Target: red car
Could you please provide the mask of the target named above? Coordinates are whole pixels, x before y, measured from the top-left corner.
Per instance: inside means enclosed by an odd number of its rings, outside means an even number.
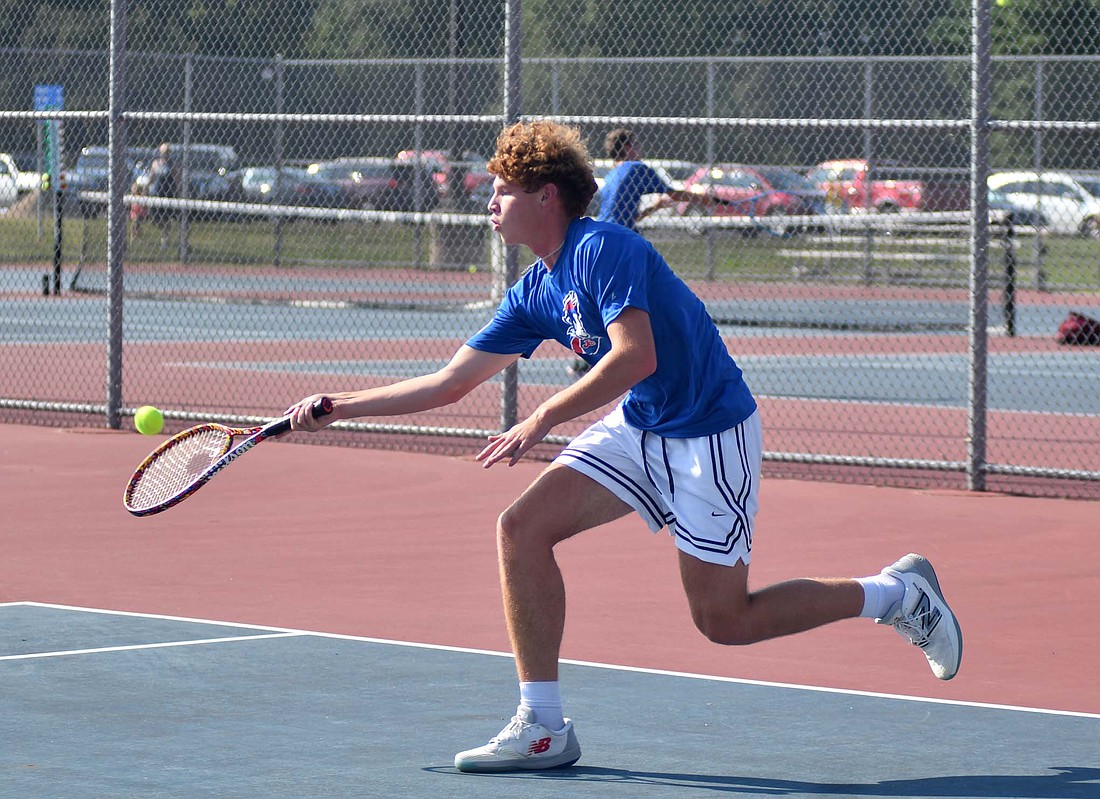
[[[737,164],[717,164],[698,169],[684,181],[684,190],[708,194],[726,203],[713,206],[711,213],[720,216],[749,216],[758,218],[797,215],[816,215],[825,213],[825,193],[794,170],[775,166],[748,166]],[[681,215],[696,207],[683,203],[678,208]]]
[[[826,193],[829,203],[848,212],[864,212],[869,209],[879,213],[888,213],[920,210],[923,204],[925,189],[923,182],[918,180],[898,179],[893,173],[900,172],[897,168],[875,165],[870,170],[867,161],[856,159],[843,159],[823,162],[807,173],[807,178]]]

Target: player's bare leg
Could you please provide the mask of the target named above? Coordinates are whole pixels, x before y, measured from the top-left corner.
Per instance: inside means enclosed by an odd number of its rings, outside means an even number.
[[[565,621],[565,593],[563,579],[553,551],[555,545],[578,533],[630,513],[630,508],[601,486],[568,467],[551,464],[499,518],[497,532],[500,573],[505,614],[520,681],[521,703],[509,724],[486,745],[457,753],[454,763],[459,770],[480,772],[544,769],[570,765],[582,755],[571,721],[563,717],[558,689],[558,660]],[[555,699],[537,709],[528,703],[527,692],[548,690]]]
[[[733,645],[748,644],[804,631],[846,618],[858,616],[863,605],[863,588],[853,579],[800,579],[783,582],[752,592],[747,588],[748,567],[742,561],[730,567],[708,563],[685,553],[679,552],[681,577],[694,623],[707,638],[717,643]]]
[[[631,508],[592,480],[567,467],[551,464],[499,518],[497,532],[498,554],[505,614],[520,681],[549,681],[558,679],[558,658],[565,620],[565,593],[563,580],[553,550],[554,545],[576,534],[619,518],[631,512]]]
[[[894,627],[905,639],[921,649],[937,679],[951,680],[961,664],[963,642],[960,624],[945,600],[932,566],[921,555],[909,554],[885,569],[879,577],[855,579],[798,579],[775,584],[751,593],[747,588],[748,567],[742,561],[731,567],[709,564],[680,551],[681,576],[695,625],[709,639],[719,644],[742,645],[809,630],[847,617],[866,616]],[[893,584],[890,592],[876,598],[868,593],[880,577]]]

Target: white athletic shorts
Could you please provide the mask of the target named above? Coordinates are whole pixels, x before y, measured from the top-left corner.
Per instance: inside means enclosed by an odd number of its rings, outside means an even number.
[[[595,480],[633,508],[655,533],[666,526],[681,551],[707,562],[723,565],[749,564],[758,496],[762,450],[761,422],[758,411],[736,427],[715,435],[693,438],[667,438],[632,427],[625,420],[620,407],[576,437],[554,460]]]

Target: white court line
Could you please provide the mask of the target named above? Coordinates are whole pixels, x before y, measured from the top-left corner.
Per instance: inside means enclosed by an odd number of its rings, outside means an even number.
[[[284,632],[261,635],[253,635],[190,640],[83,649],[32,653],[0,656],[0,661],[9,661],[48,658],[101,653],[107,653],[211,644],[215,644],[289,637],[301,637],[307,633]]]
[[[1093,719],[1100,719],[1100,713],[1083,712],[896,694],[757,680],[569,659],[560,659],[563,664],[617,671],[735,684],[934,704],[963,707]],[[507,652],[332,633],[156,614],[111,610],[26,601],[0,603],[0,608],[11,606],[26,606],[82,612],[262,630],[274,633],[269,636],[244,636],[243,639],[307,636],[466,654],[473,654],[513,659],[512,653]],[[22,657],[10,656],[0,660]],[[210,639],[215,641],[232,639]]]

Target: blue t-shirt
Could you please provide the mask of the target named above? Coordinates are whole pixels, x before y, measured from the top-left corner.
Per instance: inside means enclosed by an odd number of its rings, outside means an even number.
[[[644,194],[657,193],[663,194],[673,190],[651,166],[639,161],[626,161],[617,165],[607,174],[601,193],[601,202],[598,221],[614,222],[630,229],[634,229],[641,198]]]
[[[656,347],[657,365],[656,372],[635,385],[622,402],[625,418],[631,425],[666,437],[681,438],[711,435],[738,425],[756,410],[756,402],[701,300],[674,273],[653,246],[641,236],[615,225],[581,217],[570,224],[563,247],[552,271],[539,260],[507,292],[493,319],[466,343],[474,349],[500,354],[519,353],[528,358],[543,341],[556,340],[593,366],[611,349],[606,327],[628,306],[648,312]]]

